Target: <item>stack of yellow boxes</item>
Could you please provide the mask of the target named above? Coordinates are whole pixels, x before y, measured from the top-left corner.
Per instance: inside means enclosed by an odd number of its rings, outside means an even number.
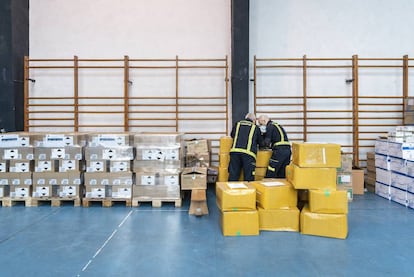
[[[229,174],[228,171],[228,167],[230,159],[230,151],[232,146],[233,140],[230,136],[224,136],[220,138],[219,157],[219,168],[218,181],[220,182],[224,182],[228,181]]]
[[[289,182],[285,179],[264,179],[260,181],[249,182],[256,188],[256,199],[259,216],[259,229],[265,231],[290,231],[299,232],[299,210],[297,207],[297,192]]]
[[[256,209],[256,189],[250,184],[246,182],[216,182],[216,199],[217,205],[220,211],[220,223],[223,235],[226,236],[244,236],[259,235],[259,217],[258,212]]]
[[[292,163],[286,168],[287,178],[293,185],[297,189],[302,189],[309,190],[309,203],[305,205],[301,212],[300,219],[301,234],[305,234],[345,239],[348,233],[347,220],[348,203],[346,191],[340,191],[336,190],[336,169],[341,166],[341,156],[340,145],[335,144],[313,143],[292,143]]]

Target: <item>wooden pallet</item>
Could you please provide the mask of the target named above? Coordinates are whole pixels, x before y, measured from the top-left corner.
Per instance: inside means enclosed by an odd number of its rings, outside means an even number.
[[[49,204],[53,207],[60,207],[63,203],[64,202],[72,202],[74,207],[79,207],[81,204],[81,199],[78,197],[70,197],[72,198],[64,197],[43,197],[39,198],[32,198],[32,206],[39,206],[40,203],[46,203],[44,202],[51,203]]]
[[[25,206],[27,207],[31,207],[31,197],[24,198],[20,198],[2,197],[4,198],[0,198],[1,203],[2,201],[2,206],[5,207],[10,207],[14,206],[17,202],[24,202]]]
[[[83,197],[82,202],[83,207],[90,207],[90,203],[93,202],[101,202],[103,208],[104,207],[112,207],[115,201],[116,202],[125,202],[125,206],[127,207],[131,207],[131,201],[132,201],[129,197],[128,199],[124,198],[84,198]]]
[[[145,202],[152,202],[152,207],[162,207],[162,203],[169,202],[174,202],[176,208],[177,207],[181,207],[182,205],[182,199],[180,198],[156,198],[158,199],[152,198],[134,197],[132,200],[132,207],[138,207],[140,203]]]

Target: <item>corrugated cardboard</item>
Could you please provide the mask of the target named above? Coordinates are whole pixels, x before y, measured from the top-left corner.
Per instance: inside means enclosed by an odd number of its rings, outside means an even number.
[[[133,146],[123,146],[111,147],[95,146],[97,147],[86,146],[85,149],[85,159],[88,160],[107,160],[122,161],[133,160],[134,158]]]
[[[130,172],[131,170],[131,161],[109,161],[109,171],[112,172]]]
[[[1,173],[0,178],[1,179],[4,181],[4,179],[2,178],[6,177],[8,185],[18,186],[22,186],[23,185],[28,186],[32,185],[32,173],[30,172],[18,173],[20,172],[9,172],[5,173]],[[5,183],[3,183],[1,184],[5,185]]]
[[[183,142],[183,133],[153,133],[147,132],[149,133],[143,133],[135,134],[134,137],[134,146],[153,146],[157,145],[162,146],[172,146],[177,145],[175,146],[181,147],[181,146]]]
[[[33,184],[36,185],[40,186],[53,185],[80,185],[81,183],[81,173],[76,171],[69,171],[67,172],[34,172],[33,175]]]
[[[17,186],[10,186],[10,196],[11,198],[22,199],[26,199],[32,196],[32,186],[26,185],[19,185]]]
[[[16,147],[27,147],[31,145],[30,137],[28,133],[22,134],[24,133],[9,133],[5,134],[1,134],[0,137],[0,146],[1,148]]]
[[[32,172],[34,168],[34,164],[32,160],[19,160],[15,159],[17,160],[9,160],[9,172]]]
[[[256,189],[256,197],[257,205],[265,209],[278,209],[283,208],[296,207],[298,198],[296,190],[293,187],[286,179],[265,179],[261,181],[250,182]]]
[[[251,211],[224,212],[222,210],[220,213],[220,223],[223,235],[226,236],[250,236],[259,235],[259,216],[257,210],[253,210]]]
[[[198,140],[186,141],[187,154],[188,153],[196,154],[200,153],[204,153],[209,152],[209,145],[208,140],[204,139],[202,139]]]
[[[58,160],[58,171],[60,172],[77,171],[81,171],[82,169],[82,165],[83,165],[82,161],[76,160]]]
[[[180,180],[179,171],[161,171],[163,170],[158,171],[152,170],[154,171],[143,172],[139,172],[135,173],[136,178],[135,179],[135,184],[137,185],[148,186],[157,186],[161,185],[170,186],[179,186],[180,184]]]
[[[86,160],[86,172],[107,172],[107,161],[105,160]]]
[[[3,160],[12,160],[16,159],[21,160],[33,160],[34,158],[34,151],[33,147],[15,147],[13,148],[0,148],[0,158]]]
[[[291,163],[286,168],[286,176],[288,181],[292,183],[295,189],[336,189],[336,174],[337,176],[336,168],[303,168]]]
[[[341,154],[341,166],[338,170],[338,171],[345,172],[350,172],[352,170],[353,162],[353,158],[352,154]]]
[[[177,185],[134,185],[133,188],[133,197],[138,197],[142,199],[146,199],[145,198],[149,200],[154,199],[180,199],[181,195],[180,194],[181,192],[180,187],[177,183]]]
[[[9,197],[10,195],[10,186],[8,185],[0,185],[0,198],[5,197]]]
[[[37,198],[48,197],[52,197],[52,191],[53,193],[52,185],[46,185],[42,186],[34,185],[33,188],[32,197]]]
[[[210,153],[208,152],[202,152],[198,153],[187,153],[186,156],[185,161],[185,166],[188,167],[209,167],[210,165]]]
[[[255,187],[246,182],[216,182],[216,200],[218,208],[223,211],[233,211],[252,210],[256,210],[256,191]]]
[[[110,195],[111,198],[125,199],[129,199],[132,198],[132,186],[128,186],[120,185],[118,186],[111,186]]]
[[[53,196],[56,197],[67,198],[78,197],[82,197],[80,189],[81,189],[81,186],[77,185],[59,185],[57,186],[53,186]]]
[[[309,190],[309,210],[314,213],[325,213],[344,214],[348,214],[348,199],[346,191],[328,190]]]
[[[294,142],[292,145],[292,162],[298,166],[303,167],[316,167],[333,168],[337,168],[341,167],[341,147],[339,144],[323,143],[298,143]]]
[[[33,162],[35,162],[34,171],[37,172],[55,172],[56,170],[55,165],[55,161],[53,160],[37,160],[37,159]]]
[[[300,213],[299,208],[295,207],[284,209],[265,209],[258,207],[259,217],[259,229],[266,231],[286,231],[299,232],[299,221]]]
[[[98,186],[111,185],[125,185],[132,186],[133,182],[133,174],[129,172],[115,172],[109,173],[101,172],[97,173],[87,172],[85,173],[84,174],[84,184],[90,186],[94,186],[94,185]]]
[[[310,212],[309,207],[305,206],[302,210],[300,215],[300,219],[301,233],[304,234],[336,238],[345,239],[348,233],[347,216],[346,214],[330,214],[314,213]]]
[[[120,132],[122,133],[89,133],[88,136],[88,145],[92,147],[98,147],[96,146],[106,147],[113,148],[111,147],[125,146],[129,146],[130,144],[130,134],[128,133],[124,133]]]
[[[94,186],[85,185],[85,198],[97,198],[101,199],[103,198],[110,197],[109,191],[109,187],[111,186],[93,185]]]
[[[364,170],[362,169],[352,169],[352,180],[353,194],[360,194],[360,195],[364,194]]]
[[[181,189],[183,190],[200,189],[206,189],[207,187],[207,168],[205,167],[194,167],[190,168],[184,168],[181,175]]]

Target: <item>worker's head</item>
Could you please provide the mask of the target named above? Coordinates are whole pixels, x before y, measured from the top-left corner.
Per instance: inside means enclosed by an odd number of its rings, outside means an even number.
[[[256,117],[254,113],[247,113],[245,117],[245,119],[248,119],[252,121],[252,122],[256,122]]]
[[[260,115],[258,119],[258,121],[259,125],[264,126],[266,126],[269,121],[269,117],[266,115]]]

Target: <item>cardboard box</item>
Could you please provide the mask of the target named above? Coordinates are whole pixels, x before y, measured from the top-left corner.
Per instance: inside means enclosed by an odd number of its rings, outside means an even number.
[[[120,146],[109,148],[111,147],[95,146],[97,147],[86,146],[85,149],[85,159],[88,160],[109,160],[122,161],[133,160],[134,158],[133,146]]]
[[[209,145],[208,140],[204,139],[202,139],[198,140],[186,141],[186,149],[187,154],[196,154],[209,152]]]
[[[343,185],[352,186],[352,172],[338,172],[337,175],[337,185]]]
[[[257,205],[265,209],[278,209],[285,208],[296,207],[298,198],[296,190],[293,187],[286,179],[265,179],[261,181],[250,182],[256,189],[256,199]]]
[[[131,199],[132,197],[132,186],[125,186],[119,185],[121,186],[111,186],[110,195],[111,198],[126,199]]]
[[[9,163],[9,172],[21,172],[19,173],[26,172],[32,172],[34,167],[33,165],[33,161],[31,160],[20,160],[14,159],[16,160],[10,160]]]
[[[228,168],[228,167],[230,160],[230,154],[228,153],[220,153],[219,156],[219,166],[222,167]]]
[[[353,190],[352,185],[338,185],[337,188],[337,190],[341,191],[345,191],[347,195],[348,201],[349,202],[353,201]]]
[[[58,160],[57,163],[58,163],[57,167],[59,172],[78,171],[82,171],[83,167],[83,162],[78,160]]]
[[[216,200],[218,208],[222,211],[235,211],[252,210],[256,210],[256,191],[255,187],[246,182],[216,182]]]
[[[348,199],[346,191],[328,190],[309,190],[309,208],[310,212],[317,213],[321,213],[348,214]]]
[[[255,181],[258,181],[264,179],[266,175],[267,169],[267,167],[256,167],[255,170]]]
[[[228,167],[220,167],[222,166],[219,167],[218,182],[227,182],[229,177]]]
[[[252,210],[250,211],[224,212],[222,210],[220,213],[220,223],[223,235],[226,236],[252,236],[259,235],[259,215],[257,210]]]
[[[52,185],[48,185],[42,186],[34,185],[33,188],[32,197],[38,198],[47,197],[52,197]]]
[[[0,185],[0,198],[7,197],[11,196],[10,195],[10,186],[8,185]]]
[[[9,170],[8,162],[6,161],[1,161],[0,164],[0,172],[8,172]]]
[[[364,171],[363,169],[355,168],[357,169],[352,169],[352,180],[353,194],[362,195],[364,194]]]
[[[106,185],[123,185],[132,186],[133,184],[133,173],[129,172],[123,172],[101,173],[95,173],[88,172],[84,173],[84,184],[89,186],[93,186],[95,185],[99,186]]]
[[[224,136],[220,138],[220,142],[219,151],[220,154],[229,153],[232,147],[233,142],[233,138],[232,138],[229,136]]]
[[[348,172],[352,171],[353,162],[353,158],[352,154],[341,154],[341,166],[338,170],[338,171],[343,172]]]
[[[34,172],[55,172],[55,161],[49,160],[36,160],[34,161],[35,163],[34,168]]]
[[[133,197],[138,197],[142,199],[149,199],[147,200],[156,199],[180,199],[181,195],[180,185],[134,185],[133,188]]]
[[[67,172],[34,172],[33,175],[33,184],[38,186],[55,185],[80,185],[81,183],[81,173],[79,172],[73,171],[69,171]]]
[[[86,172],[107,172],[107,161],[105,160],[86,160]]]
[[[19,185],[15,186],[11,186],[10,189],[10,196],[11,198],[24,199],[31,197],[32,193],[32,186],[30,185]]]
[[[80,189],[82,187],[78,185],[59,185],[57,186],[53,186],[53,196],[63,198],[82,197]]]
[[[153,133],[147,132],[149,133],[139,133],[134,135],[134,146],[139,147],[145,146],[144,147],[157,145],[162,146],[172,146],[181,147],[183,143],[183,138],[184,134],[182,133]]]
[[[212,167],[208,167],[207,172],[207,183],[216,183],[218,179],[219,169],[218,167],[214,167],[210,166]]]
[[[292,142],[292,162],[298,166],[303,167],[310,167],[337,168],[341,167],[341,147],[339,144],[323,143],[300,143]]]
[[[283,209],[264,209],[260,207],[258,208],[259,218],[259,229],[265,231],[284,231],[299,232],[299,219],[300,213],[299,208],[295,207]]]
[[[129,146],[130,144],[130,134],[128,133],[124,133],[120,132],[122,133],[90,133],[88,136],[88,145],[92,147],[109,147],[107,148],[118,147]]]
[[[85,198],[95,198],[102,199],[107,197],[111,197],[109,195],[109,186],[92,185],[94,186],[85,185]]]
[[[36,134],[32,136],[32,139],[34,143],[35,147],[51,147],[58,148],[67,146],[71,146],[78,145],[78,137],[79,136],[74,133],[62,134],[64,133],[58,134],[60,133],[48,133],[44,134]]]
[[[16,160],[14,159],[21,160],[33,160],[34,158],[34,152],[33,147],[16,147],[14,148],[0,148],[0,158],[3,160]]]
[[[2,175],[2,179],[4,175],[5,176],[7,177],[8,181],[7,180],[8,185],[17,186],[28,186],[32,185],[32,173],[30,172],[18,173],[20,172],[9,172],[7,173],[3,173]],[[4,183],[3,183],[4,185],[6,184]]]
[[[21,134],[15,133],[12,133],[8,134],[4,134],[0,135],[0,147],[3,148],[7,148],[12,147],[10,148],[21,147],[26,147],[30,146],[30,138],[28,134],[23,135]]]
[[[131,170],[131,161],[109,161],[109,171],[112,172],[130,172]]]
[[[59,160],[63,159],[68,160],[82,160],[83,157],[82,148],[81,146],[66,146],[64,147],[57,148],[45,147],[38,147],[34,148],[34,153],[35,159],[40,160]]]
[[[300,215],[300,219],[301,233],[303,234],[319,236],[335,238],[345,239],[348,233],[347,216],[346,214],[332,214],[314,213],[310,212],[309,207],[305,206],[302,210]]]
[[[184,168],[182,173],[181,176],[181,189],[183,190],[200,189],[206,189],[207,187],[207,168],[203,167],[193,167],[191,168]]]
[[[303,168],[291,163],[286,168],[286,176],[288,181],[293,184],[295,189],[336,189],[336,178],[337,172],[336,168]]]
[[[170,186],[178,186],[178,188],[180,184],[180,180],[179,171],[152,171],[148,172],[138,172],[136,173],[135,184],[137,185],[148,186],[157,186],[161,185]]]
[[[272,150],[258,150],[256,160],[256,167],[258,167],[267,168],[269,164],[269,161],[272,155]]]
[[[188,167],[209,167],[210,165],[210,153],[208,152],[203,152],[205,153],[199,152],[201,153],[187,153],[186,155],[185,162],[185,166]]]
[[[404,125],[414,125],[414,111],[405,111],[404,114]]]

